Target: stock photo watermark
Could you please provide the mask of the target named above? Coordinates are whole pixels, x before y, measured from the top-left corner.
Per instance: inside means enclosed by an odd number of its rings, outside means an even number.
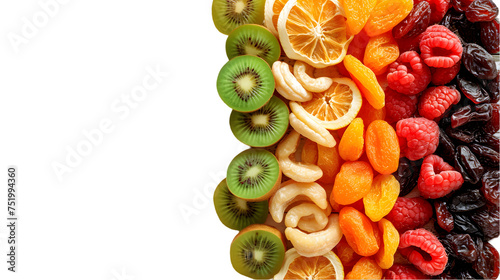
[[[15,53],[19,53],[21,47],[27,44],[40,33],[40,31],[48,25],[50,21],[58,15],[63,7],[71,1],[69,0],[39,0],[38,3],[38,10],[33,13],[32,15],[27,17],[25,16],[20,19],[22,23],[20,28],[16,32],[12,31],[7,34],[7,37]]]
[[[65,174],[74,172],[74,169],[78,167],[83,161],[87,157],[92,154],[95,148],[101,145],[107,136],[114,131],[119,122],[125,121],[131,114],[133,110],[137,109],[146,98],[162,84],[169,75],[169,73],[162,70],[159,64],[153,67],[149,66],[145,68],[146,74],[141,83],[133,87],[128,93],[124,93],[112,101],[109,107],[112,113],[111,117],[103,117],[94,128],[82,130],[81,138],[75,145],[66,145],[64,160],[51,162],[51,166],[60,183],[62,182]]]
[[[111,272],[112,276],[113,277],[108,280],[135,280],[135,278],[132,274],[128,273],[127,272],[125,267],[122,267],[120,271],[115,270],[117,269],[112,269]]]

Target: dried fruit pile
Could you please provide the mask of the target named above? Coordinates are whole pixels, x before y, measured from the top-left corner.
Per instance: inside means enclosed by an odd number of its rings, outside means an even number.
[[[231,244],[230,259],[236,272],[255,279],[495,279],[499,276],[499,253],[488,241],[499,236],[500,163],[499,148],[500,109],[499,74],[495,60],[499,51],[498,7],[490,0],[213,0],[212,12],[215,27],[227,36],[226,51],[229,60],[222,68],[217,79],[217,90],[222,101],[231,108],[230,127],[235,137],[251,148],[237,155],[228,166],[227,175],[214,192],[214,205],[221,222],[228,227],[239,231]]]

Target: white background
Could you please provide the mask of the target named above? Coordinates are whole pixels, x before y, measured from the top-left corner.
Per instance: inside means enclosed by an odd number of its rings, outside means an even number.
[[[12,163],[19,168],[18,274],[7,273],[5,260],[7,231],[4,218],[0,218],[0,276],[9,279],[77,279],[127,280],[132,279],[171,279],[175,277],[187,279],[246,279],[232,269],[229,258],[229,245],[236,232],[226,228],[219,222],[212,205],[212,191],[223,177],[230,160],[245,147],[232,136],[228,123],[230,111],[218,97],[215,87],[217,73],[227,60],[225,52],[225,35],[220,34],[211,23],[211,0],[177,1],[66,0],[44,23],[43,10],[37,0],[0,1],[0,182],[6,182],[6,167]],[[83,158],[76,162],[59,178],[54,170],[54,164],[67,164],[68,151],[75,150],[87,141],[84,132],[95,131],[106,120],[112,123],[112,131],[107,131]],[[168,72],[169,76],[161,79],[156,89],[147,91],[142,100],[133,104],[135,108],[125,107],[122,98],[130,97],[149,75],[148,68]],[[6,217],[6,183],[0,183],[0,217]],[[27,25],[26,20],[41,25],[26,36],[21,34]],[[19,45],[11,43],[12,36],[25,36]],[[118,112],[116,107],[127,108],[130,113]],[[181,209],[192,211],[183,217]]]

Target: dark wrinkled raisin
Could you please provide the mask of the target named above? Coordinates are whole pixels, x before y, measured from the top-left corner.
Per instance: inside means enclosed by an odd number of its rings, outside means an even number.
[[[480,249],[477,260],[473,265],[473,267],[478,274],[485,279],[497,279],[499,275],[500,270],[500,257],[498,252],[492,245],[487,242],[485,242],[481,251]]]
[[[498,206],[492,204],[488,204],[480,209],[472,213],[470,217],[475,223],[480,228],[484,235],[484,240],[486,241],[490,240],[499,236],[500,232],[500,219],[499,210]]]
[[[452,141],[442,128],[440,128],[439,143],[438,147],[436,151],[436,154],[440,155],[446,162],[451,163],[454,161],[455,147],[455,146]]]
[[[470,150],[474,153],[482,165],[489,166],[494,168],[499,166],[500,160],[500,154],[496,151],[488,147],[478,144],[474,143],[469,145]]]
[[[500,73],[498,73],[496,77],[492,80],[485,80],[486,82],[485,89],[489,92],[491,100],[491,102],[496,103],[500,101]]]
[[[456,148],[455,159],[455,169],[461,172],[464,180],[469,182],[475,184],[480,181],[482,176],[484,172],[484,168],[476,157],[467,146],[459,146]]]
[[[465,15],[456,11],[453,9],[449,9],[439,24],[444,26],[451,30],[453,32],[458,32],[458,31],[455,25],[456,23],[457,22],[462,19],[465,18]]]
[[[476,131],[475,136],[474,142],[487,146],[499,152],[500,148],[500,139],[483,131],[479,130],[480,131]]]
[[[467,123],[481,121],[489,121],[492,116],[492,106],[488,103],[484,104],[481,104],[474,106],[469,105],[465,106],[454,112],[451,116],[451,123],[452,129],[463,125]]]
[[[487,22],[482,22],[480,23],[481,29],[481,33],[480,37],[481,37],[482,44],[487,51],[492,54],[498,53],[500,50],[500,45],[499,41],[500,41],[499,31],[500,27],[498,18],[495,19],[495,20]]]
[[[449,202],[448,207],[451,212],[463,212],[475,210],[480,208],[486,204],[485,200],[478,189],[474,189],[470,190],[466,190],[465,192],[459,192],[455,193]]]
[[[476,141],[477,136],[480,132],[479,133],[479,128],[477,125],[471,124],[466,124],[461,127],[453,129],[451,126],[446,128],[445,131],[448,136],[450,136],[450,138],[458,140],[465,143],[472,143],[475,139]]]
[[[467,214],[461,213],[453,213],[454,221],[454,232],[465,233],[467,233],[474,236],[483,237],[483,235],[481,231],[477,225],[473,222]]]
[[[472,43],[464,44],[463,51],[462,61],[467,70],[471,73],[476,77],[480,79],[484,79],[489,80],[494,79],[498,74],[495,62],[492,56],[483,48],[479,45]]]
[[[488,171],[483,175],[482,180],[482,184],[480,189],[484,197],[491,203],[497,205],[500,203],[500,171],[496,169]]]
[[[465,261],[469,263],[476,262],[478,255],[478,251],[475,244],[473,238],[468,234],[448,234],[444,239],[443,245],[444,245],[448,252],[456,258]]]
[[[454,227],[454,222],[452,214],[449,211],[447,207],[447,203],[444,201],[435,200],[437,201],[434,201],[434,207],[435,209],[437,222],[439,226],[440,227],[448,232],[452,231]]]
[[[473,1],[474,0],[451,0],[451,3],[453,7],[456,11],[463,12],[466,10]]]
[[[451,271],[450,273],[456,278],[454,279],[480,279],[481,277],[474,269],[472,264],[467,263],[463,261],[457,260],[457,261],[454,267]]]
[[[462,43],[470,43],[481,44],[480,33],[480,27],[479,23],[473,22],[471,22],[464,16],[460,18],[457,22],[454,23],[455,28],[457,29],[459,36],[462,40]]]
[[[413,7],[412,11],[408,15],[406,18],[393,28],[393,35],[395,39],[412,37],[421,34],[429,26],[431,14],[431,7],[427,1],[421,1]]]
[[[457,81],[458,89],[470,100],[476,104],[484,103],[486,102],[490,102],[490,97],[488,92],[484,89],[481,86],[475,79],[473,76],[465,72],[461,72],[457,77]]]
[[[492,108],[492,116],[490,120],[486,123],[484,127],[484,131],[489,134],[494,134],[499,131],[500,127],[500,104],[499,104],[493,103],[495,104],[491,104]]]
[[[498,8],[492,0],[474,0],[469,6],[465,12],[466,17],[469,21],[474,22],[492,21],[498,16],[499,10]]]
[[[415,161],[411,161],[405,157],[401,157],[399,161],[399,165],[397,171],[392,174],[397,179],[400,184],[400,192],[399,196],[404,196],[411,192],[417,185],[420,172],[420,167],[423,160]]]

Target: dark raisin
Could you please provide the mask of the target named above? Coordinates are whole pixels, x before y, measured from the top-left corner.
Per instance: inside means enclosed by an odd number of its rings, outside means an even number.
[[[481,33],[480,37],[481,37],[482,44],[487,51],[492,54],[497,54],[500,50],[500,46],[499,42],[500,40],[499,31],[500,27],[498,18],[497,18],[492,21],[486,22],[482,22],[480,23],[481,29]]]
[[[471,190],[467,190],[463,192],[459,192],[455,193],[449,202],[448,207],[451,212],[463,212],[475,210],[480,208],[486,204],[485,200],[478,189],[473,189]]]
[[[461,127],[453,129],[451,126],[446,128],[445,131],[448,136],[453,139],[458,140],[461,142],[466,143],[471,143],[476,139],[480,129],[477,125],[471,124],[466,124]]]
[[[500,148],[500,139],[496,137],[481,130],[478,130],[477,132],[476,130],[474,142],[487,146],[499,152]]]
[[[484,104],[480,104],[476,106],[467,105],[454,112],[451,116],[451,123],[452,129],[463,125],[467,123],[481,121],[489,121],[492,116],[492,106],[488,103]]]
[[[442,128],[440,128],[439,143],[438,147],[436,151],[436,154],[440,155],[446,162],[451,163],[454,161],[455,147],[455,146],[452,141]]]
[[[466,17],[469,21],[474,22],[492,21],[498,16],[499,10],[498,8],[492,0],[474,0],[469,6],[465,12]]]
[[[458,89],[470,100],[476,104],[484,103],[486,102],[490,102],[490,97],[488,92],[484,89],[481,86],[475,79],[472,75],[462,72],[457,77],[457,81]]]
[[[500,162],[500,154],[496,151],[488,147],[478,144],[474,143],[469,145],[470,150],[474,153],[482,165],[489,166],[494,168],[499,166]]]
[[[453,7],[456,11],[462,12],[466,11],[466,10],[473,1],[474,0],[451,0],[451,3]]]
[[[484,235],[484,240],[487,241],[497,237],[500,235],[500,219],[499,210],[498,206],[492,204],[488,204],[480,209],[472,213],[470,217],[475,223],[480,228]]]
[[[450,234],[445,237],[443,245],[446,244],[446,248],[448,252],[456,258],[465,261],[469,263],[476,262],[478,255],[478,251],[475,243],[472,237],[468,234]]]
[[[470,43],[481,44],[480,31],[480,24],[475,22],[471,22],[464,16],[458,19],[454,24],[454,25],[458,32],[459,36],[462,40],[462,43]]]
[[[400,184],[400,192],[399,196],[404,196],[411,192],[417,185],[420,172],[420,167],[423,160],[415,161],[411,161],[405,157],[401,157],[399,161],[399,165],[397,171],[392,174],[397,179]]]
[[[454,221],[454,232],[463,233],[467,233],[473,236],[483,237],[483,235],[479,227],[470,219],[469,215],[468,215],[464,213],[453,213]]]
[[[500,171],[496,169],[488,171],[483,175],[482,180],[482,184],[480,189],[484,197],[491,203],[497,205],[500,203]]]
[[[456,278],[452,276],[452,275],[446,272],[447,273],[443,273],[437,276],[433,276],[432,280],[433,279],[447,280],[450,279],[456,279]]]
[[[485,242],[482,250],[479,250],[477,261],[473,265],[473,267],[480,276],[485,279],[497,279],[499,275],[500,263],[500,257],[498,252],[492,245],[487,242]]]
[[[451,232],[453,230],[454,226],[454,222],[452,214],[448,210],[446,201],[443,201],[437,200],[435,201],[434,202],[434,206],[436,214],[437,224],[438,222],[439,227],[447,231],[447,232]]]
[[[460,171],[465,181],[475,184],[479,182],[484,172],[484,168],[476,157],[467,146],[463,146],[463,145],[456,148],[455,159],[455,169]]]
[[[472,43],[464,44],[463,51],[462,61],[467,70],[471,73],[476,77],[480,79],[484,79],[489,80],[494,79],[498,74],[495,62],[492,56],[483,48],[480,45]]]
[[[489,134],[494,134],[499,131],[500,127],[500,104],[493,103],[492,105],[491,103],[492,109],[492,116],[490,120],[486,123],[484,127],[484,131]]]
[[[498,103],[500,100],[500,73],[498,73],[498,75],[492,80],[484,80],[486,81],[485,88],[489,93],[490,94],[491,102]]]
[[[406,18],[393,28],[393,35],[395,39],[412,37],[421,34],[429,26],[431,14],[431,9],[430,4],[426,1],[421,1],[413,7],[412,11],[411,11]]]
[[[455,26],[457,22],[465,18],[465,15],[456,11],[453,9],[449,9],[439,24],[444,26],[451,30],[453,32],[458,32],[457,27]]]

